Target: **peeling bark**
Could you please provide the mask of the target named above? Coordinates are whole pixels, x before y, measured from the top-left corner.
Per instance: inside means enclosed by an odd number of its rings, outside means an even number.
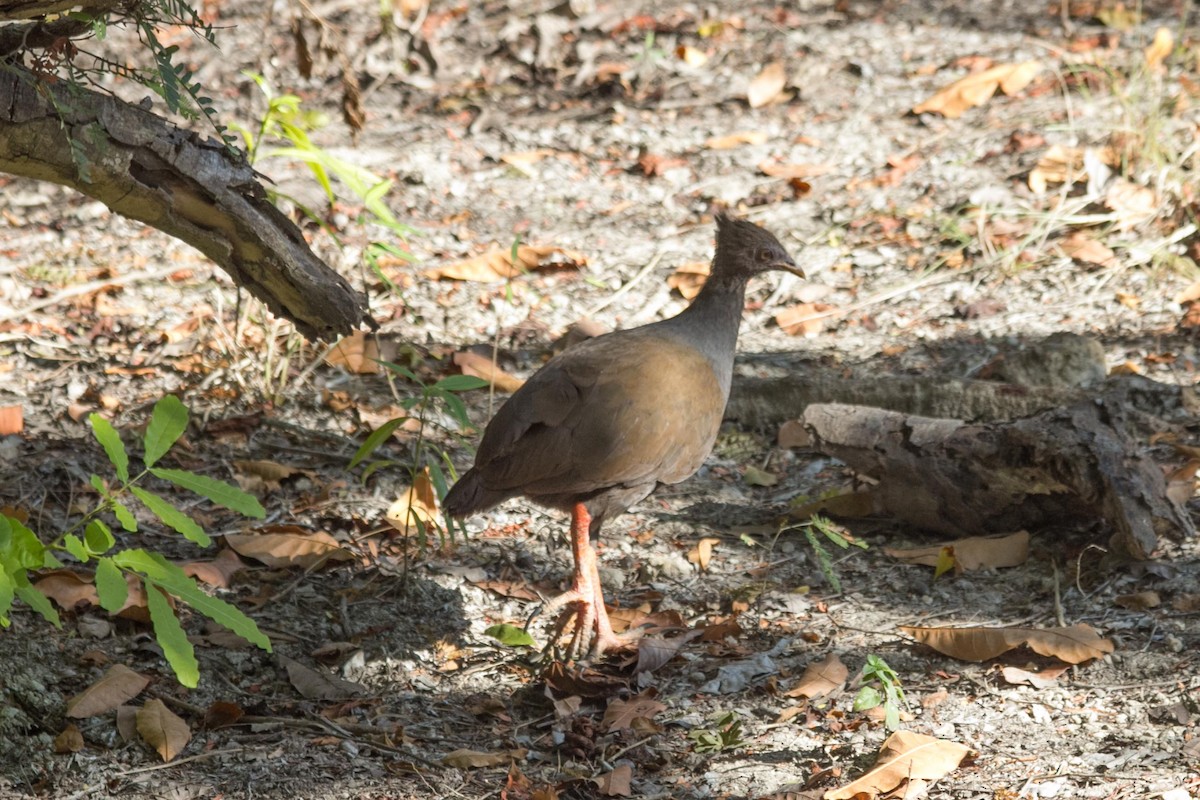
[[[117,213],[144,222],[196,247],[277,314],[291,320],[306,337],[328,339],[347,333],[363,324],[375,325],[366,312],[365,298],[312,253],[298,228],[270,203],[256,173],[246,162],[217,142],[180,129],[153,113],[110,96],[66,83],[42,81],[28,71],[11,63],[0,65],[0,171],[68,186],[102,202]],[[0,10],[14,5],[0,0]]]

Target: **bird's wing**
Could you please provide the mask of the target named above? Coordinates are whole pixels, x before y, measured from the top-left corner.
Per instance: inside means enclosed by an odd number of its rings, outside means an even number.
[[[696,471],[712,447],[726,401],[707,359],[688,345],[661,337],[616,334],[586,342],[552,360],[507,401],[489,425],[479,449],[475,466],[489,490],[535,495],[583,494],[615,486],[681,480]]]

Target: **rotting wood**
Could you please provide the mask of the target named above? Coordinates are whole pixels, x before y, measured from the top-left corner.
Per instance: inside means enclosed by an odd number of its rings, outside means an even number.
[[[159,229],[199,249],[277,315],[289,318],[306,337],[328,339],[343,335],[363,324],[375,327],[366,310],[366,298],[312,253],[298,228],[270,202],[252,167],[220,143],[181,129],[149,111],[104,94],[61,82],[43,82],[27,70],[10,62],[0,73],[0,171],[68,186],[102,202],[116,212]]]
[[[1125,435],[1126,422],[1117,408],[1093,400],[1011,421],[977,424],[915,416],[873,408],[835,404],[810,404],[801,418],[816,447],[879,482],[874,492],[879,510],[919,527],[952,535],[980,535],[1026,528],[1077,527],[1104,520],[1113,532],[1109,544],[1119,553],[1139,560],[1151,557],[1160,536],[1193,535],[1195,530],[1186,512],[1167,498],[1162,472]]]

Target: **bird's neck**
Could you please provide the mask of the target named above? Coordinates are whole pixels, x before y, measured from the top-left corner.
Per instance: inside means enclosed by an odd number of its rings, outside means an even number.
[[[745,279],[730,279],[718,275],[710,278],[690,305],[680,314],[664,323],[681,332],[686,341],[707,357],[715,372],[724,394],[728,397],[738,333],[743,311],[746,286]]]

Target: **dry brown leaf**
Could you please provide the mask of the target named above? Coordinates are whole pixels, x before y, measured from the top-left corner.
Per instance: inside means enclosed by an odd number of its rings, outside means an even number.
[[[326,363],[335,367],[341,367],[354,374],[379,374],[382,368],[377,361],[380,357],[377,340],[361,331],[356,331],[338,341],[326,358]]]
[[[651,719],[659,713],[667,709],[666,705],[654,699],[657,693],[655,689],[651,688],[638,695],[627,700],[615,699],[608,703],[602,722],[603,729],[607,732],[623,730],[632,728],[635,720],[640,719]]]
[[[697,48],[686,45],[680,45],[676,47],[675,53],[678,58],[693,67],[701,67],[707,62],[708,56],[705,52]]]
[[[784,309],[776,313],[774,318],[777,325],[789,335],[795,336],[800,335],[811,338],[820,333],[828,316],[824,313],[831,310],[835,307],[821,303],[802,303]]]
[[[151,699],[137,712],[136,723],[138,733],[143,740],[157,751],[164,762],[170,761],[184,749],[191,737],[190,730],[186,722],[167,708],[161,700]]]
[[[971,108],[985,104],[998,89],[1007,95],[1012,96],[1026,87],[1041,70],[1041,63],[1037,61],[1028,61],[1020,63],[999,65],[965,77],[944,88],[922,103],[912,109],[913,114],[938,113],[948,118],[957,118]]]
[[[944,548],[949,548],[953,555],[956,574],[983,568],[997,568],[1017,566],[1028,560],[1030,537],[1028,531],[1020,531],[1012,534],[988,537],[971,537],[926,547],[905,549],[884,548],[885,554],[907,563],[937,567]]]
[[[185,574],[194,577],[207,584],[219,588],[229,588],[232,576],[247,566],[232,549],[223,549],[215,559],[204,561],[194,561],[186,562],[180,565]]]
[[[747,90],[747,100],[751,108],[759,108],[771,102],[783,92],[787,82],[787,76],[783,62],[772,62],[764,67],[762,71],[753,79],[751,80]]]
[[[12,435],[21,433],[23,430],[23,406],[19,404],[0,406],[0,435]]]
[[[938,780],[957,767],[970,752],[970,748],[958,743],[907,731],[896,731],[884,741],[874,767],[860,778],[845,786],[827,791],[824,796],[825,800],[848,800],[859,797],[872,797],[893,792],[908,782]]]
[[[825,164],[812,164],[788,163],[768,160],[764,160],[757,165],[760,172],[769,177],[788,179],[804,179],[825,174],[832,170],[832,166]]]
[[[1182,305],[1194,303],[1200,299],[1200,281],[1197,281],[1192,284],[1176,295],[1172,300],[1176,303]]]
[[[1001,669],[1001,674],[1005,681],[1014,685],[1028,685],[1041,689],[1054,684],[1057,678],[1070,668],[1066,665],[1048,667],[1038,672],[1034,672],[1014,667],[1008,666]]]
[[[316,670],[281,654],[278,658],[283,665],[294,688],[304,697],[311,700],[333,701],[345,699],[354,695],[366,693],[366,689],[360,684],[340,678],[336,675]]]
[[[1155,71],[1161,71],[1164,60],[1170,55],[1174,48],[1174,38],[1170,29],[1166,27],[1159,27],[1156,31],[1152,42],[1144,51],[1145,64],[1148,70]]]
[[[416,475],[413,485],[402,490],[400,495],[391,505],[385,515],[387,522],[404,535],[418,535],[422,529],[441,526],[436,493],[427,467]]]
[[[139,694],[150,682],[148,678],[121,664],[113,664],[99,680],[68,701],[66,715],[72,718],[86,718],[113,710]]]
[[[580,253],[555,246],[519,245],[517,253],[517,259],[514,265],[511,247],[497,247],[478,256],[425,271],[426,276],[435,279],[444,279],[487,282],[499,281],[516,277],[526,272],[555,265],[575,267],[586,266],[587,258]],[[557,261],[550,261],[555,256],[560,257]]]
[[[604,796],[621,796],[626,797],[631,796],[632,765],[627,762],[616,764],[612,771],[601,775],[593,779],[597,786],[600,794]]]
[[[1113,264],[1115,259],[1115,252],[1110,248],[1084,231],[1074,231],[1069,235],[1059,240],[1057,245],[1064,255],[1076,261],[1108,267]]]
[[[1124,230],[1128,230],[1152,218],[1157,214],[1159,207],[1158,197],[1155,191],[1122,178],[1116,178],[1109,186],[1105,195],[1104,205],[1117,214],[1117,228]]]
[[[1161,599],[1158,593],[1150,590],[1140,592],[1131,594],[1120,595],[1114,598],[1114,602],[1121,607],[1132,610],[1143,611],[1161,606]]]
[[[45,572],[34,584],[34,588],[65,610],[75,610],[81,603],[98,607],[99,601],[97,592],[92,580],[67,569]]]
[[[237,473],[235,476],[240,486],[248,492],[260,487],[271,490],[279,490],[282,481],[298,474],[304,474],[306,470],[281,464],[268,460],[234,460],[233,465]]]
[[[82,734],[78,728],[74,723],[68,723],[59,735],[54,738],[53,751],[57,754],[75,753],[81,751],[85,745]]]
[[[229,534],[224,539],[240,556],[255,559],[271,567],[297,566],[307,569],[328,561],[342,561],[352,559],[352,555],[331,536],[324,531],[307,531],[297,526],[279,525],[261,529],[259,533]]]
[[[794,519],[807,519],[817,513],[823,513],[835,517],[858,519],[868,517],[875,513],[875,497],[871,491],[857,491],[817,499],[789,509],[789,516]]]
[[[837,692],[842,688],[849,674],[848,668],[843,664],[836,653],[830,653],[823,659],[809,664],[799,682],[784,695],[788,697],[803,697],[812,699]]]
[[[960,660],[978,662],[989,660],[1024,644],[1039,655],[1055,657],[1070,664],[1078,664],[1113,652],[1114,646],[1111,640],[1101,638],[1091,626],[1080,623],[1073,626],[1043,629],[1023,628],[932,628],[901,626],[900,630],[939,652]]]
[[[460,368],[462,374],[474,376],[490,382],[497,392],[513,393],[525,383],[524,379],[518,378],[508,373],[493,363],[489,358],[470,351],[455,352],[451,361]]]
[[[709,275],[710,265],[706,262],[689,262],[679,266],[673,274],[666,279],[669,287],[676,290],[687,300],[693,299],[700,291]]]
[[[229,701],[214,701],[206,710],[204,717],[204,728],[211,730],[237,724],[245,714],[245,710],[237,704]]]
[[[500,161],[514,167],[527,175],[532,175],[529,167],[546,157],[555,155],[555,151],[543,148],[538,150],[518,152],[506,154],[500,156]]]
[[[710,537],[706,537],[699,540],[694,548],[688,552],[687,557],[689,562],[697,565],[701,571],[707,571],[712,555],[713,546],[719,543],[719,539]]]
[[[781,425],[777,437],[777,445],[781,448],[810,447],[812,440],[802,422],[798,420],[789,420]]]
[[[461,749],[453,751],[444,756],[441,761],[444,765],[455,768],[464,769],[499,766],[523,759],[527,751],[520,748],[493,752],[486,752]]]
[[[1085,154],[1090,150],[1099,161],[1109,167],[1116,167],[1120,162],[1120,157],[1113,147],[1083,149],[1056,144],[1047,149],[1029,175],[1028,182],[1030,189],[1039,194],[1044,193],[1051,184],[1073,183],[1087,179],[1087,172],[1085,168]]]
[[[705,143],[706,148],[714,150],[721,150],[732,149],[745,144],[755,145],[765,143],[769,137],[765,132],[755,131],[739,131],[727,135],[710,137]]]
[[[691,629],[675,637],[644,636],[638,640],[638,654],[635,673],[652,673],[675,657],[686,643],[703,635],[702,629]]]

